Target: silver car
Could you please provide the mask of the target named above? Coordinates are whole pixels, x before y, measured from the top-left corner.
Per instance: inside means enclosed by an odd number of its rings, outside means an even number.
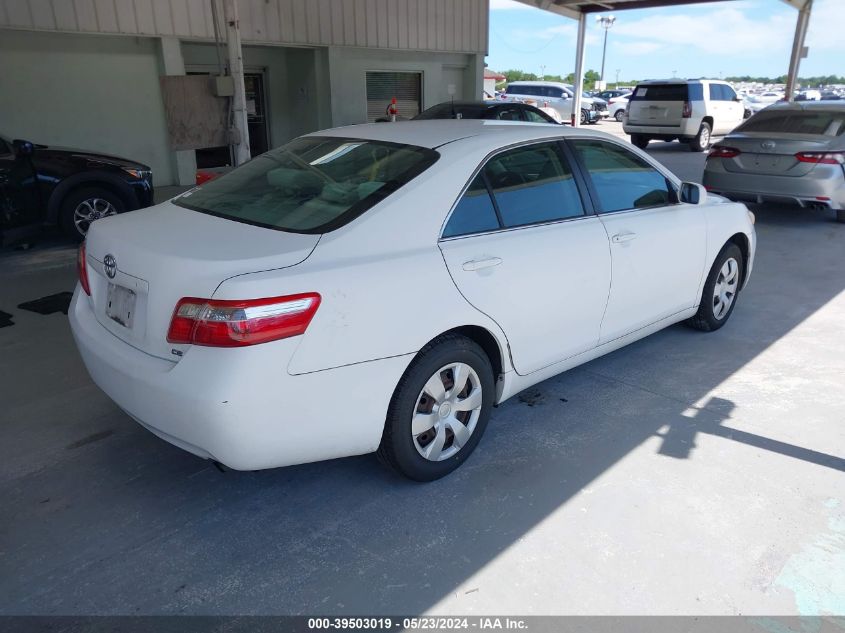
[[[754,115],[713,147],[706,161],[703,183],[707,189],[733,199],[752,202],[775,201],[797,203],[802,207],[834,209],[839,222],[845,222],[845,103],[818,102],[776,103]]]

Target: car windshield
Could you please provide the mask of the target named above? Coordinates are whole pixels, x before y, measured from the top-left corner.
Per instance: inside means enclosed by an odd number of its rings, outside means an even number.
[[[176,198],[173,202],[182,207],[240,222],[284,231],[304,233],[323,233],[342,226],[363,213],[431,166],[440,157],[437,152],[422,147],[370,140],[322,137],[303,137],[257,157],[236,170]]]
[[[750,119],[738,128],[737,132],[802,134],[834,137],[841,136],[845,133],[845,111],[834,112],[830,111],[799,112],[793,111],[779,111],[763,110]]]
[[[688,88],[688,84],[680,83],[676,84],[663,84],[641,85],[636,88],[630,98],[633,101],[685,101],[695,97],[691,92],[692,85]],[[700,92],[700,83],[698,85],[699,90]]]

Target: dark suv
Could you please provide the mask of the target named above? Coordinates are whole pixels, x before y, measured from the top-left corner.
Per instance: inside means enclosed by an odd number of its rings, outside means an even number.
[[[77,241],[83,239],[90,223],[102,217],[153,205],[152,170],[144,164],[117,157],[81,150],[40,145],[24,140],[10,140],[0,135],[0,243],[5,244],[26,239],[44,226],[57,225],[69,236]]]

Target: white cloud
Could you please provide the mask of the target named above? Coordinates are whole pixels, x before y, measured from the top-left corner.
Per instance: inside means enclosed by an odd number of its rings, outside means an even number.
[[[531,10],[532,7],[514,0],[489,0],[489,7],[491,11],[506,10]]]

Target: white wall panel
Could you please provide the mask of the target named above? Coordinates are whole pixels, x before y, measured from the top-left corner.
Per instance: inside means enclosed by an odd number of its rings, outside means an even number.
[[[454,52],[485,52],[487,47],[487,24],[488,0],[238,0],[243,43],[253,42],[318,46],[351,46],[405,50],[424,50]],[[0,27],[116,34],[174,35],[186,40],[207,40],[213,38],[210,0],[0,0]]]

